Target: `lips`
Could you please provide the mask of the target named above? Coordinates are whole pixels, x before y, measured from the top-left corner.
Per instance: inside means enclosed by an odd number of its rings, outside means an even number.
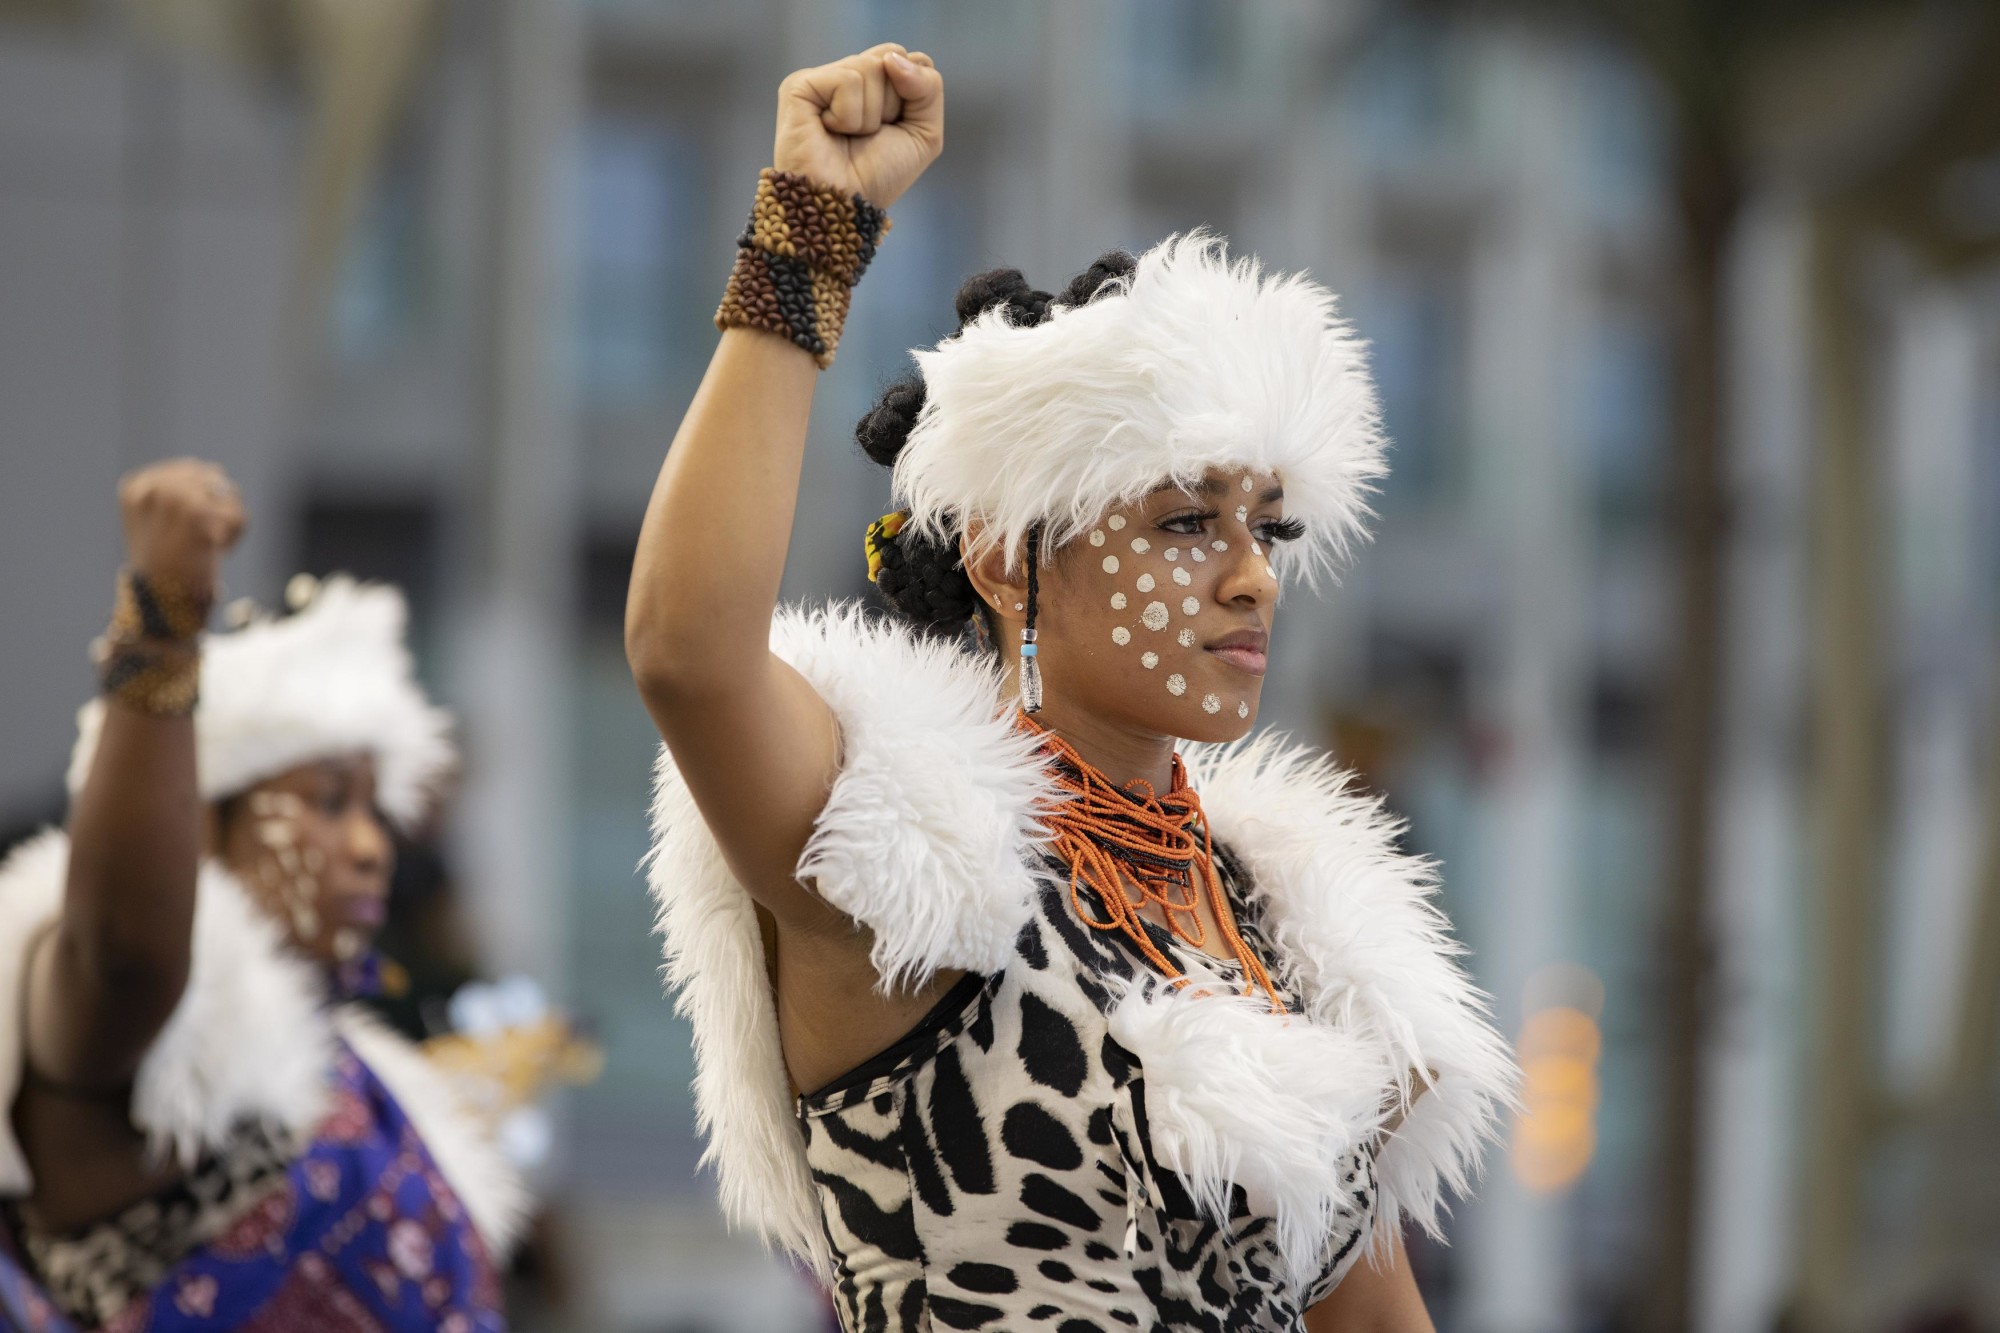
[[[1268,636],[1260,631],[1245,630],[1231,633],[1205,646],[1207,652],[1247,674],[1259,677],[1266,675]]]
[[[332,898],[328,905],[330,915],[343,924],[354,926],[380,926],[386,920],[386,899],[367,894],[348,894]]]

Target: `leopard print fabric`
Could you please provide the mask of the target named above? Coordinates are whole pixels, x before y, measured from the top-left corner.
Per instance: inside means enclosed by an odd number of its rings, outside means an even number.
[[[1147,966],[1125,938],[1079,925],[1064,887],[1045,887],[1008,968],[990,977],[966,976],[905,1039],[833,1084],[798,1100],[807,1156],[836,1265],[835,1302],[848,1333],[907,1333],[936,1329],[1051,1329],[1061,1333],[1108,1333],[1121,1329],[1299,1333],[1305,1310],[1329,1293],[1365,1248],[1377,1191],[1372,1148],[1357,1149],[1344,1165],[1355,1206],[1325,1244],[1317,1277],[1302,1289],[1283,1277],[1269,1217],[1254,1215],[1238,1188],[1227,1228],[1207,1218],[1154,1154],[1146,1121],[1143,1068],[1108,1035],[1111,981],[1138,979]],[[1256,922],[1238,907],[1242,929],[1261,956],[1270,957]],[[1171,953],[1188,951],[1156,927],[1155,942]]]
[[[190,1172],[107,1219],[66,1234],[44,1233],[17,1204],[10,1202],[5,1212],[14,1235],[20,1238],[30,1264],[58,1309],[81,1326],[92,1328],[111,1322],[132,1302],[142,1300],[183,1257],[224,1230],[285,1182],[286,1170],[302,1146],[254,1121],[239,1125],[222,1148],[204,1157]]]

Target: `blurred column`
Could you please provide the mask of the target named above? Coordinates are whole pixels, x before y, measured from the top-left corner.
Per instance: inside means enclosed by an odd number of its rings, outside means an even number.
[[[1980,343],[1972,313],[1961,294],[1947,287],[1922,288],[1896,312],[1887,380],[1893,636],[1899,658],[1892,663],[1894,810],[1884,910],[1887,932],[1882,1055],[1891,1095],[1918,1098],[1935,1089],[1947,1066],[1964,968],[1983,812],[1979,779],[1987,628],[1980,614],[1975,528],[1982,510],[1978,471]]]
[[[1520,1029],[1529,977],[1572,953],[1569,934],[1578,846],[1580,768],[1590,660],[1587,619],[1591,499],[1578,455],[1575,366],[1588,237],[1573,172],[1579,160],[1573,66],[1552,45],[1524,37],[1496,41],[1482,75],[1491,118],[1511,131],[1495,154],[1496,211],[1476,244],[1473,261],[1469,381],[1473,520],[1496,563],[1501,594],[1486,633],[1486,691],[1474,707],[1495,743],[1483,780],[1476,877],[1477,924],[1473,941],[1481,974],[1496,990],[1498,1021],[1510,1037]],[[1467,1279],[1456,1325],[1482,1333],[1540,1333],[1572,1327],[1575,1319],[1569,1217],[1562,1195],[1533,1193],[1511,1169],[1503,1149],[1460,1231]]]
[[[1042,193],[1042,216],[1023,266],[1034,284],[1054,289],[1127,235],[1131,135],[1127,107],[1119,102],[1121,68],[1131,64],[1113,25],[1120,14],[1111,0],[1044,0],[1042,38],[1039,163]]]
[[[1767,200],[1749,208],[1732,266],[1731,345],[1742,349],[1737,398],[1730,406],[1737,524],[1728,577],[1731,620],[1717,798],[1714,1023],[1710,1053],[1696,1320],[1701,1333],[1760,1333],[1774,1326],[1790,1283],[1796,1169],[1798,992],[1801,915],[1797,738],[1804,664],[1805,496],[1810,402],[1805,224],[1795,207]]]
[[[1813,916],[1809,924],[1807,1050],[1798,1317],[1804,1329],[1837,1331],[1861,1326],[1853,1303],[1866,1209],[1862,1164],[1875,1111],[1879,978],[1878,927],[1884,779],[1880,562],[1880,500],[1865,319],[1856,285],[1860,250],[1851,221],[1829,205],[1816,216],[1811,259],[1817,439],[1812,471],[1810,821]]]
[[[575,463],[579,436],[571,380],[573,146],[583,98],[585,34],[579,0],[499,0],[490,11],[493,167],[487,281],[490,287],[484,405],[472,468],[467,538],[468,594],[451,646],[454,695],[460,706],[468,770],[455,829],[471,925],[485,966],[500,971],[525,971],[556,987],[564,957],[570,799],[571,630],[577,517]]]
[[[1243,210],[1245,234],[1231,239],[1240,252],[1254,251],[1276,267],[1305,270],[1336,293],[1344,318],[1354,314],[1348,297],[1359,287],[1369,256],[1370,195],[1345,111],[1342,82],[1330,74],[1340,69],[1365,17],[1361,5],[1345,1],[1281,0],[1261,11],[1269,30],[1260,46],[1276,101],[1272,150],[1257,156]],[[1358,698],[1367,665],[1367,602],[1357,583],[1328,580],[1316,589],[1298,587],[1285,592],[1272,643],[1273,665],[1258,716],[1258,728],[1286,731],[1315,743],[1324,742],[1325,712],[1331,700]],[[1364,549],[1358,560],[1365,568],[1370,558]]]

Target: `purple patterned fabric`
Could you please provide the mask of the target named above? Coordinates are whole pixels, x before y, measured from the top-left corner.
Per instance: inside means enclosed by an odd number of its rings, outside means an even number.
[[[497,1276],[469,1218],[403,1111],[372,1071],[343,1044],[334,1059],[334,1106],[281,1184],[221,1235],[181,1260],[145,1299],[133,1303],[96,1333],[499,1333],[506,1328]],[[19,1333],[88,1333],[59,1314],[25,1269],[11,1244],[0,1245],[0,1322]]]

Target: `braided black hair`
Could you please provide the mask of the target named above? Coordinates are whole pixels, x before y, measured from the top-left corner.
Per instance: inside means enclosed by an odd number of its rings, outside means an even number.
[[[951,628],[968,621],[983,608],[960,560],[958,533],[949,533],[942,541],[907,528],[900,534],[877,541],[882,566],[874,585],[896,614],[922,627]],[[1137,267],[1135,258],[1124,251],[1108,251],[1056,295],[1033,288],[1018,269],[997,269],[971,276],[958,291],[954,305],[960,329],[996,306],[1015,327],[1035,327],[1048,320],[1052,307],[1086,304],[1116,286]],[[910,378],[891,383],[857,424],[855,434],[860,447],[876,463],[892,468],[926,403],[922,379]]]

